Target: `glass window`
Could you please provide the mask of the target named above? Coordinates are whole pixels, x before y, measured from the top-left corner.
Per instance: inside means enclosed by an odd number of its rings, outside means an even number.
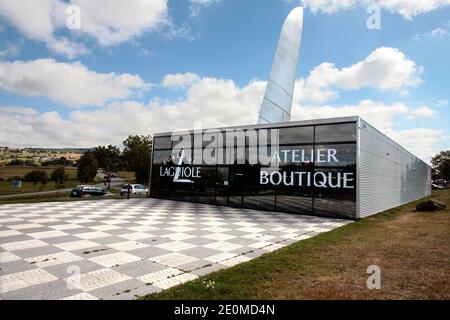
[[[171,178],[162,174],[164,171],[165,166],[154,165],[152,168],[151,175],[152,173],[152,182],[155,181],[167,181]],[[126,189],[128,185],[124,185],[123,188]]]
[[[278,145],[279,143],[279,130],[278,128],[274,128],[266,129],[263,128],[258,130],[258,144],[259,146],[270,145]]]
[[[171,138],[170,136],[167,136],[163,137],[155,137],[154,140],[154,146],[155,150],[162,149],[170,149],[171,147]]]
[[[191,197],[191,201],[200,203],[215,204],[215,188],[210,186],[195,184],[197,185],[193,185],[192,190]]]
[[[153,181],[152,179],[152,186],[150,190],[151,196],[151,197],[162,198],[169,198],[170,193],[169,186],[168,182],[157,181]]]
[[[170,194],[169,199],[173,200],[190,201],[190,195],[192,186],[188,183],[177,183],[171,182],[170,185]]]
[[[305,189],[289,188],[280,188],[277,190],[276,203],[276,210],[278,211],[299,214],[311,214],[313,211],[313,194],[312,190]]]
[[[356,176],[354,168],[352,169],[316,169],[313,179],[314,189],[314,213],[318,215],[337,217],[345,217],[354,218],[356,210]]]
[[[193,147],[195,148],[199,148],[203,147],[203,135],[200,133],[198,134],[193,135]]]
[[[318,125],[315,130],[315,143],[332,142],[337,142],[356,141],[356,123],[346,123],[344,124]]]
[[[228,187],[217,187],[216,190],[216,204],[221,205],[228,205]]]
[[[200,134],[196,134],[192,136],[193,138],[193,146],[194,148],[198,148],[202,147],[203,148],[209,148],[216,147],[218,143],[218,142],[222,142],[218,138],[218,133],[216,132],[205,132],[207,133]]]
[[[199,178],[195,180],[195,185],[210,186],[215,186],[216,184],[216,167],[214,166],[212,167],[199,167]]]
[[[244,147],[235,148],[229,147],[225,148],[219,149],[217,151],[217,163],[219,164],[228,165],[241,164],[245,164],[246,162],[246,151]]]
[[[279,147],[278,153],[281,165],[291,165],[304,166],[309,164],[313,162],[314,158],[314,145],[301,146],[295,145],[293,146],[283,146]]]
[[[170,150],[155,150],[153,153],[153,164],[156,165],[161,165],[167,163],[172,163],[172,151]]]
[[[202,163],[204,165],[216,165],[217,163],[217,148],[214,147],[210,148],[209,147],[204,149],[203,148]]]
[[[256,147],[258,144],[258,140],[259,130],[254,129],[250,129],[245,131],[246,133],[246,146],[251,146]]]
[[[203,135],[203,147],[206,148],[212,148],[217,147],[218,141],[218,133],[216,132],[205,132]]]
[[[307,127],[301,127],[279,128],[279,144],[285,144],[308,143],[313,143],[314,135],[314,126],[309,126]]]
[[[175,148],[179,150],[184,149],[191,149],[193,146],[193,135],[189,134],[185,133],[187,134],[181,134],[175,135],[172,137],[173,145],[174,150]]]
[[[216,181],[218,186],[228,186],[229,184],[229,167],[217,167],[217,177]]]
[[[185,147],[170,151],[170,137],[156,137],[153,159],[151,196],[162,198],[264,210],[287,212],[292,213],[354,218],[356,210],[356,123],[338,124],[283,128],[231,130],[230,141],[223,146],[215,147],[216,142],[223,140],[225,133],[210,132],[199,135],[202,148]],[[194,140],[194,134],[175,136],[173,144],[183,141],[190,142]],[[173,181],[177,168],[181,168],[179,181]],[[181,167],[177,166],[183,152],[185,156]],[[245,146],[235,146],[239,142],[245,142]],[[210,161],[206,162],[205,155],[209,156]],[[250,140],[247,134],[252,135]]]
[[[253,188],[246,188],[243,199],[243,206],[244,208],[264,210],[273,211],[275,210],[275,189]]]
[[[355,143],[351,144],[345,144],[323,145],[316,145],[316,153],[315,166],[318,167],[318,166],[323,167],[323,166],[330,167],[351,167],[356,166],[356,144]]]
[[[246,132],[243,130],[236,129],[238,130],[226,130],[224,133],[224,146],[245,147],[246,141]]]

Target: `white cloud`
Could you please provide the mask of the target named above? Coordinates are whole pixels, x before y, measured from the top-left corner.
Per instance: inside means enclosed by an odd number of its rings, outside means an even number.
[[[417,108],[412,111],[410,117],[412,119],[419,118],[423,118],[432,117],[435,113],[435,111],[428,107],[424,106]]]
[[[292,120],[302,120],[322,118],[330,118],[348,116],[360,116],[379,129],[383,131],[394,127],[395,125],[394,121],[397,116],[408,116],[411,111],[409,107],[402,103],[396,103],[391,105],[387,105],[369,100],[364,100],[355,105],[349,105],[331,106],[327,105],[323,106],[305,106],[297,104],[293,106]]]
[[[429,117],[433,115],[434,111],[425,106],[416,109],[408,106],[402,103],[398,103],[387,105],[369,100],[364,100],[355,105],[329,106],[306,106],[294,105],[292,117],[293,120],[300,120],[349,116],[360,116],[385,134],[390,137],[410,151],[424,160],[429,162],[431,158],[438,150],[436,150],[436,144],[446,138],[442,130],[423,128],[418,128],[403,130],[397,129],[401,123],[408,119],[412,120],[419,116],[424,117]]]
[[[430,36],[433,38],[440,38],[448,33],[448,31],[446,29],[439,27],[430,32]]]
[[[450,23],[448,22],[441,27],[438,27],[428,32],[420,34],[416,34],[411,38],[417,41],[421,41],[424,39],[440,39],[449,34]]]
[[[169,88],[186,88],[190,86],[196,82],[200,80],[200,78],[197,74],[189,72],[187,73],[168,74],[164,77],[163,82],[163,86]]]
[[[81,11],[81,31],[96,39],[100,45],[106,46],[118,44],[140,35],[144,32],[156,27],[159,24],[166,20],[167,16],[167,0],[154,0],[150,1],[140,0],[129,0],[125,1],[121,0],[72,0],[71,3],[80,7]]]
[[[265,81],[256,80],[243,87],[239,87],[231,80],[206,77],[202,78],[194,73],[169,74],[162,80],[162,85],[169,88],[182,88],[186,89],[184,98],[166,102],[156,97],[146,104],[136,101],[111,101],[117,99],[125,99],[135,92],[149,87],[138,76],[109,74],[100,74],[89,70],[78,62],[70,64],[47,60],[7,63],[0,73],[0,86],[11,91],[32,96],[43,95],[69,105],[103,104],[112,100],[101,109],[72,111],[67,118],[63,118],[56,112],[39,112],[34,109],[3,108],[8,112],[0,112],[0,122],[5,125],[0,128],[0,144],[19,146],[75,146],[82,147],[106,144],[118,144],[130,134],[146,134],[164,131],[191,129],[197,121],[202,121],[203,128],[236,125],[254,124],[266,85]],[[403,103],[386,104],[369,100],[347,105],[326,105],[327,101],[338,96],[340,90],[355,90],[366,86],[380,90],[401,91],[420,83],[419,71],[414,62],[408,59],[400,51],[390,48],[379,48],[362,61],[348,67],[338,68],[332,63],[324,63],[313,69],[307,79],[297,79],[292,116],[294,120],[360,115],[376,127],[392,137],[401,139],[407,148],[425,158],[431,156],[438,141],[444,139],[442,131],[424,128],[406,131],[397,129],[402,122],[421,117],[431,117],[435,112],[425,105],[415,109]],[[427,133],[414,143],[414,132]]]
[[[310,8],[313,13],[322,12],[330,14],[359,6],[367,7],[371,5],[377,5],[381,8],[393,13],[401,14],[405,19],[411,19],[416,16],[422,14],[450,5],[450,0],[302,0],[303,5]]]
[[[170,40],[175,39],[182,39],[191,42],[195,41],[198,37],[198,35],[194,34],[191,29],[189,25],[185,23],[180,25],[175,24],[171,19],[169,19],[163,23],[160,28],[162,36]]]
[[[12,24],[27,37],[32,39],[43,40],[47,39],[52,33],[54,29],[52,19],[49,13],[53,10],[54,0],[42,0],[38,1],[18,0],[13,1],[1,0],[0,3],[0,15],[2,16]]]
[[[403,92],[404,88],[413,87],[421,83],[420,73],[422,69],[417,67],[415,62],[409,59],[398,49],[386,47],[382,47],[375,50],[368,56],[364,60],[350,66],[339,69],[332,63],[323,63],[313,69],[305,80],[302,79],[296,83],[296,89],[295,100],[321,104],[339,96],[335,89],[350,90],[355,90],[368,87],[377,89],[382,91],[387,90]]]
[[[129,134],[147,134],[156,132],[187,129],[194,128],[194,123],[201,120],[204,127],[215,127],[242,124],[252,124],[256,121],[257,113],[265,87],[265,82],[259,81],[253,81],[247,86],[240,88],[231,80],[204,78],[187,89],[185,99],[178,101],[161,101],[156,98],[147,104],[134,101],[127,101],[111,103],[103,108],[92,111],[78,110],[71,112],[67,119],[63,119],[57,112],[39,112],[35,109],[12,107],[0,107],[0,145],[21,146],[51,146],[55,147],[72,146],[83,147],[104,144],[114,144],[119,145]]]
[[[439,150],[435,149],[436,144],[444,140],[448,140],[448,136],[441,130],[425,128],[416,128],[412,129],[408,129],[399,131],[395,131],[391,129],[384,132],[393,139],[415,155],[427,162],[430,162],[432,156],[434,156]]]
[[[0,0],[0,15],[19,30],[25,36],[30,39],[44,42],[51,51],[65,55],[71,59],[88,52],[85,46],[79,43],[75,43],[68,38],[56,35],[57,31],[64,30],[69,31],[66,26],[66,20],[70,16],[67,12],[68,5],[78,5],[81,11],[81,29],[71,31],[74,35],[94,38],[101,46],[109,46],[119,44],[139,36],[144,32],[155,29],[169,20],[167,14],[167,0],[153,0],[149,1],[141,0],[72,0],[68,2],[60,0],[41,0],[37,1],[21,0]]]
[[[446,99],[440,99],[438,100],[437,101],[437,105],[441,107],[443,106],[447,106],[449,105],[449,101]]]
[[[193,17],[200,15],[202,9],[203,9],[213,4],[222,1],[220,0],[189,0],[190,4],[191,2],[190,8],[191,12],[191,16],[195,16]]]
[[[0,129],[0,145],[21,146],[51,146],[55,147],[72,146],[82,147],[109,144],[119,145],[129,134],[145,134],[193,128],[196,122],[201,121],[204,128],[211,128],[234,125],[254,124],[265,88],[266,81],[252,81],[247,86],[240,88],[231,80],[208,78],[202,78],[187,89],[184,99],[173,101],[162,101],[156,98],[145,104],[134,101],[113,102],[101,109],[91,111],[79,110],[71,112],[67,119],[63,119],[57,112],[47,112],[41,113],[34,109],[12,107],[0,109],[0,121],[3,125]],[[404,130],[397,129],[400,123],[406,121],[411,114],[415,114],[418,110],[401,103],[396,103],[389,105],[368,100],[364,100],[354,105],[328,106],[307,106],[296,103],[293,107],[293,120],[297,120],[358,115],[388,135],[401,143],[409,150],[427,160],[435,153],[435,145],[445,138],[442,131],[424,128]],[[417,134],[421,135],[415,140]]]
[[[52,59],[40,59],[31,61],[0,62],[0,88],[7,91],[31,97],[46,97],[52,100],[70,107],[77,107],[89,105],[100,106],[112,100],[119,99],[125,99],[142,90],[148,89],[149,85],[142,80],[139,76],[129,74],[99,73],[90,70],[80,62],[68,63],[57,62]]]
[[[28,38],[46,43],[47,47],[55,53],[63,54],[70,58],[74,58],[75,56],[84,54],[89,51],[81,44],[76,44],[64,37],[54,37],[55,27],[53,14],[63,5],[57,0],[42,0],[38,1],[18,0],[12,1],[4,0],[0,0],[0,15],[11,24],[17,28],[20,32]]]

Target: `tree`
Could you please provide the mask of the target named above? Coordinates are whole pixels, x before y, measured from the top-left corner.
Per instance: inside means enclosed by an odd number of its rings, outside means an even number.
[[[432,158],[431,162],[433,170],[437,176],[441,178],[446,180],[450,180],[450,150],[444,150],[446,151],[442,151],[438,154]]]
[[[109,172],[113,172],[117,171],[120,165],[121,158],[120,157],[120,150],[114,146],[110,145],[106,147],[104,146],[100,146],[96,148],[93,152],[98,162],[99,166]]]
[[[65,174],[65,170],[63,166],[58,166],[51,174],[51,180],[55,182],[56,185],[63,185],[66,179],[67,179],[67,175]]]
[[[130,171],[135,171],[136,183],[148,183],[149,179],[151,160],[152,139],[150,136],[136,135],[134,136],[129,136],[123,143],[124,148],[122,154],[122,158],[124,166]]]
[[[80,181],[85,183],[93,181],[97,173],[98,167],[99,167],[98,162],[94,155],[92,153],[88,152],[83,155],[80,158],[78,162],[77,176]]]
[[[73,162],[69,160],[68,161],[66,157],[61,157],[58,159],[56,159],[44,161],[40,164],[43,166],[53,166],[57,165],[64,166],[72,166],[73,164]]]
[[[46,184],[48,180],[48,176],[46,171],[42,170],[32,170],[25,175],[24,180],[29,182],[33,182],[34,185],[38,183],[39,182],[42,184]]]

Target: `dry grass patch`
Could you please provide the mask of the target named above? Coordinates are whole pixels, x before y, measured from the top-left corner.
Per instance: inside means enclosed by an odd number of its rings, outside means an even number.
[[[414,210],[416,203],[412,203],[348,225],[310,239],[299,242],[235,267],[217,272],[188,283],[170,289],[162,293],[145,297],[149,299],[450,299],[450,210],[428,213],[419,213]],[[368,275],[366,271],[369,265],[378,265],[381,269],[381,290],[368,290],[366,286]],[[450,207],[450,190],[434,192],[433,198],[446,202]],[[206,280],[213,280],[216,284],[215,290],[207,290],[200,284]]]

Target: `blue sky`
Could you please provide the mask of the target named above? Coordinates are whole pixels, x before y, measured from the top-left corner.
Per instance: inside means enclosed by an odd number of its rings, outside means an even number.
[[[195,121],[201,121],[204,127],[254,123],[264,91],[282,24],[288,14],[300,2],[284,0],[229,0],[143,1],[132,1],[124,8],[120,1],[110,1],[108,10],[101,6],[101,1],[85,1],[39,0],[30,8],[29,0],[0,1],[0,139],[0,145],[21,146],[87,147],[102,144],[119,144],[129,134],[147,134],[160,131],[193,127]],[[449,148],[450,92],[450,2],[446,0],[431,0],[432,7],[423,6],[420,2],[385,1],[380,5],[381,29],[369,30],[366,25],[369,15],[366,11],[369,4],[378,4],[377,0],[345,0],[340,2],[305,0],[304,24],[293,114],[293,119],[304,119],[359,114],[427,161],[437,151]],[[67,7],[70,3],[80,7],[80,29],[71,30],[66,27]]]

